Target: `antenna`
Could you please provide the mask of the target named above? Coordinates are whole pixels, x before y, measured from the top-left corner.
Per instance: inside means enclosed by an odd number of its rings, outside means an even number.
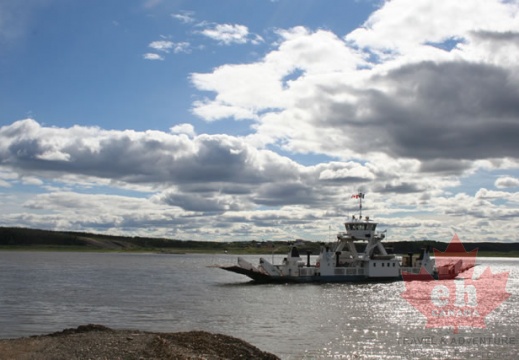
[[[358,198],[359,200],[359,218],[362,218],[362,199],[364,198],[365,194],[361,192],[357,192],[359,193],[352,195],[352,198]]]
[[[361,219],[362,217],[362,199],[364,196],[364,194],[359,192],[359,215]]]

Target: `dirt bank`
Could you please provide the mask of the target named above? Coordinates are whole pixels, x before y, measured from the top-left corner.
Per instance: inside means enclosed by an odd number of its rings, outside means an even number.
[[[114,330],[101,325],[90,325],[82,325],[75,329],[67,329],[53,334],[16,339],[0,340],[0,359],[60,360],[87,359],[182,359],[256,359],[274,360],[279,358],[272,354],[264,352],[244,341],[233,337],[201,331],[196,331],[177,333],[160,333],[131,330]]]

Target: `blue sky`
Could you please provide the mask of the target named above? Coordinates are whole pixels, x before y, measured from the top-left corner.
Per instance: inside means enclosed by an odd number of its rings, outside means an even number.
[[[196,1],[149,1],[44,1],[30,0],[31,5],[3,5],[14,17],[22,14],[24,25],[14,25],[15,20],[7,21],[7,26],[16,26],[11,37],[8,29],[4,29],[2,68],[8,94],[1,98],[2,118],[13,119],[29,116],[45,119],[48,124],[68,126],[76,124],[100,125],[115,129],[155,129],[166,130],[175,123],[198,121],[190,115],[191,101],[200,95],[190,84],[189,77],[192,72],[206,72],[223,64],[253,61],[261,58],[277,39],[274,30],[306,24],[313,28],[328,28],[343,34],[358,26],[374,7],[370,2],[354,2],[350,4],[340,1],[301,1],[296,5],[286,1],[224,1],[218,2]],[[236,25],[247,24],[249,38],[226,44],[201,33],[221,25]],[[176,44],[170,49],[158,50],[149,46],[159,42]],[[160,61],[142,61],[145,54],[160,55]],[[228,127],[211,129],[204,122],[198,122],[207,131],[228,131]],[[178,43],[186,43],[185,47],[174,51]],[[263,38],[254,44],[250,43],[255,36]],[[338,17],[333,14],[338,11],[344,15]]]
[[[284,0],[184,1],[154,0],[104,1],[26,0],[0,3],[0,225],[195,239],[234,240],[303,238],[317,241],[327,239],[329,227],[339,231],[344,218],[355,213],[356,202],[350,196],[359,191],[367,192],[365,211],[389,230],[389,240],[430,239],[449,241],[455,231],[463,241],[518,241],[519,164],[517,139],[519,134],[519,84],[517,59],[519,55],[519,5],[518,1],[474,0],[463,2],[421,0],[293,1]]]

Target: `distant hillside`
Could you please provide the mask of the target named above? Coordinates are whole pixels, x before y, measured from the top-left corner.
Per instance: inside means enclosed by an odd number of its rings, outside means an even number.
[[[286,253],[291,242],[287,241],[264,242],[252,241],[224,242],[202,241],[155,238],[115,236],[77,232],[69,232],[7,227],[0,227],[0,249],[43,249],[80,250],[149,251],[170,252],[186,252],[213,253],[217,252],[242,253]],[[519,256],[519,243],[504,243],[485,242],[481,243],[463,243],[467,252],[477,248],[480,255],[495,256]],[[387,249],[397,254],[417,253],[426,245],[441,251],[445,251],[447,243],[429,240],[425,241],[409,241],[389,242],[385,243]],[[308,250],[315,254],[319,253],[320,243],[299,240],[298,247],[302,256]]]
[[[0,248],[8,249],[19,248],[74,250],[105,250],[128,251],[150,251],[173,252],[222,252],[226,251],[233,252],[248,252],[269,253],[281,246],[283,252],[288,251],[287,242],[276,242],[260,243],[255,241],[225,242],[184,240],[140,237],[131,237],[75,232],[54,231],[22,228],[0,227]]]
[[[477,248],[478,250],[478,254],[504,256],[508,255],[519,256],[519,243],[508,243],[486,242],[475,243],[463,242],[463,246],[467,252],[471,251]],[[442,252],[446,250],[448,243],[428,240],[423,241],[403,241],[388,243],[386,243],[386,247],[393,247],[394,253],[403,254],[411,252],[415,253],[425,246],[430,246],[431,250],[436,249]],[[515,254],[508,254],[513,253]]]

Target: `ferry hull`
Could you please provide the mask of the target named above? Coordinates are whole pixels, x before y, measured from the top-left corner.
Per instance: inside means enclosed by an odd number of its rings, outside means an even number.
[[[220,266],[221,269],[246,276],[258,283],[269,284],[278,283],[278,284],[295,283],[371,283],[375,282],[377,283],[386,282],[386,283],[398,281],[425,281],[438,280],[439,278],[438,273],[430,274],[426,273],[416,274],[411,274],[407,273],[396,277],[370,277],[363,275],[333,275],[323,276],[319,275],[307,276],[273,276],[265,274],[256,270],[246,269],[239,266]],[[440,280],[454,279],[457,274],[453,274],[450,276],[441,276]]]
[[[401,277],[368,277],[364,275],[333,275],[323,276],[319,275],[307,276],[272,276],[256,271],[243,268],[239,266],[222,266],[221,269],[243,275],[247,276],[257,283],[334,283],[358,283],[381,282],[391,282],[404,280]]]

